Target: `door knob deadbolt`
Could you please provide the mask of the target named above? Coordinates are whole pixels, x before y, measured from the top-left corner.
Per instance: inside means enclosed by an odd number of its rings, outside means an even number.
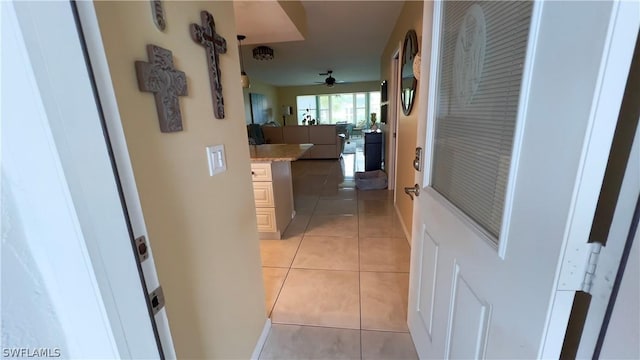
[[[421,171],[421,166],[422,150],[424,150],[420,147],[417,147],[415,153],[415,158],[413,162],[413,166],[416,171]]]
[[[414,200],[414,195],[417,196],[419,196],[420,192],[420,186],[417,184],[416,184],[412,187],[405,187],[404,190],[405,193],[410,196],[411,200]]]

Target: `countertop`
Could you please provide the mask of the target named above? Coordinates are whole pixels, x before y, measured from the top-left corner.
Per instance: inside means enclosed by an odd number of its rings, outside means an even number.
[[[253,162],[286,161],[294,161],[300,158],[307,151],[313,147],[313,144],[265,144],[263,145],[249,145],[250,155],[250,160]]]

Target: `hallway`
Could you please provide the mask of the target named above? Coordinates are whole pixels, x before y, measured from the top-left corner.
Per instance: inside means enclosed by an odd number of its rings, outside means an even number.
[[[303,160],[292,163],[293,182],[296,216],[287,229],[282,240],[261,240],[263,275],[266,291],[266,311],[272,320],[273,326],[261,354],[261,359],[411,359],[417,358],[406,324],[409,275],[410,248],[393,207],[393,192],[385,190],[361,191],[355,189],[354,173],[363,169],[362,149],[358,147],[355,154],[345,154],[342,160]]]

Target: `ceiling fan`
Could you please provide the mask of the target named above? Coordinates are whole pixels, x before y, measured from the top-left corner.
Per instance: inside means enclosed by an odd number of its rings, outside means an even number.
[[[327,70],[327,72],[323,73],[319,73],[320,76],[329,76],[323,81],[325,82],[317,82],[317,83],[326,85],[328,87],[332,87],[337,83],[344,83],[344,81],[337,81],[332,75],[333,71],[331,70]]]

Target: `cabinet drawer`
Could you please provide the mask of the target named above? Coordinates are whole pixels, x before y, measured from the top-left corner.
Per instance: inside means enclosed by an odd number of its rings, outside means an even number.
[[[251,163],[252,177],[252,181],[271,181],[272,177],[271,172],[271,163]]]
[[[271,182],[254,182],[253,185],[255,203],[256,207],[274,207],[274,200],[273,187]]]
[[[257,222],[258,232],[276,232],[277,230],[276,225],[275,208],[256,208]]]

